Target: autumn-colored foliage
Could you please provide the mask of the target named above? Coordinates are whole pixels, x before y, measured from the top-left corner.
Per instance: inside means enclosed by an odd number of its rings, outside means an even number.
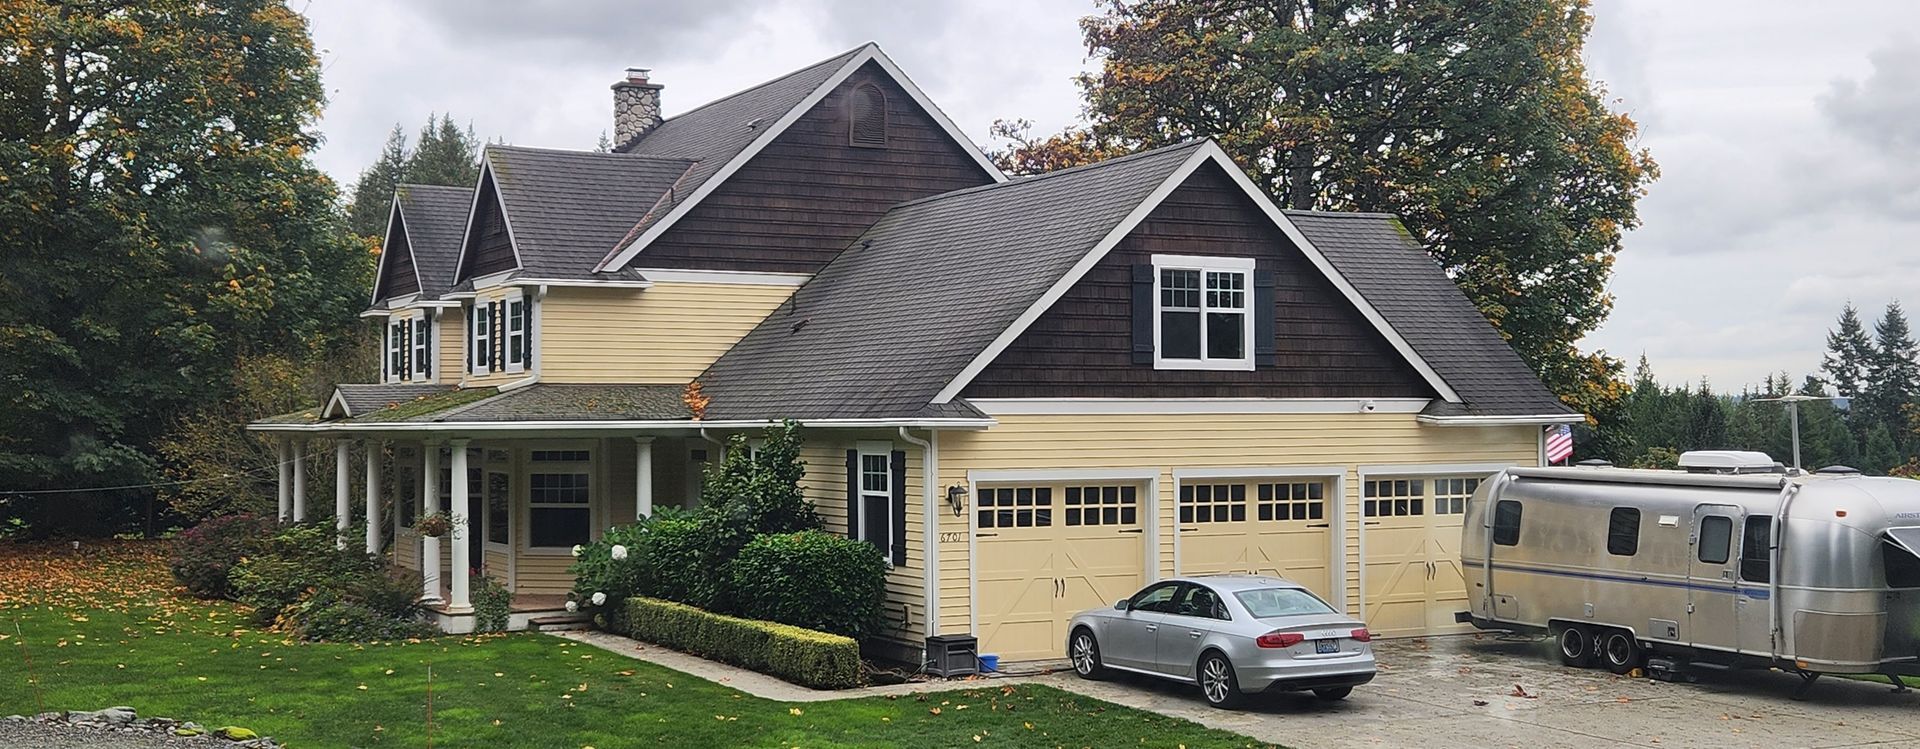
[[[683,391],[682,398],[684,403],[690,410],[695,420],[703,419],[711,400],[708,396],[704,395],[701,383],[697,380],[689,383]]]
[[[0,545],[0,610],[23,606],[42,607],[80,612],[105,608],[123,611],[136,606],[185,607],[193,604],[175,597],[176,586],[167,569],[169,545],[164,541],[103,540],[74,543],[38,542]]]

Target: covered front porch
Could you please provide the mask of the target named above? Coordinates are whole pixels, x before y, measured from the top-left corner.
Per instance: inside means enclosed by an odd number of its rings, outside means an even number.
[[[386,555],[395,567],[418,573],[423,604],[444,630],[472,631],[475,593],[489,577],[513,593],[513,628],[564,613],[565,597],[572,587],[572,548],[596,540],[606,529],[654,514],[658,508],[698,506],[705,465],[722,457],[724,435],[759,425],[698,424],[680,401],[679,387],[647,385],[535,385],[512,388],[454,388],[432,385],[342,385],[325,408],[274,417],[249,426],[273,441],[279,454],[278,515],[285,522],[325,518],[323,488],[311,487],[310,466],[331,464],[332,514],[342,545],[363,543],[367,554]],[[431,536],[420,531],[421,518],[442,514],[448,528]],[[348,538],[358,524],[364,528],[364,538]]]

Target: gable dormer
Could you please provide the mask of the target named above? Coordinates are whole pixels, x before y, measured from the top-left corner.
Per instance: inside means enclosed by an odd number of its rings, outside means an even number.
[[[664,121],[639,139],[628,152],[696,160],[698,164],[602,263],[600,269],[681,269],[808,274],[818,270],[896,204],[941,193],[1003,181],[1004,177],[876,45],[869,45]]]
[[[421,286],[398,195],[396,195],[390,213],[389,222],[376,275],[373,297],[373,302],[377,305],[388,300],[421,292]]]
[[[456,286],[471,279],[517,269],[521,265],[507,214],[501,199],[490,160],[483,160],[481,173],[475,193],[453,280]]]

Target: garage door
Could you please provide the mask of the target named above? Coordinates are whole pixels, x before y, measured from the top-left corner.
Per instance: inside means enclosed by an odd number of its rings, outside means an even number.
[[[1280,576],[1298,582],[1328,601],[1333,599],[1331,518],[1327,505],[1331,482],[1325,479],[1297,479],[1275,480],[1182,482],[1179,491],[1179,570],[1182,575],[1227,574],[1232,573]]]
[[[1150,504],[1143,504],[1144,488],[1129,484],[984,486],[976,489],[976,606],[981,653],[997,654],[1006,661],[1063,658],[1067,622],[1078,611],[1110,605],[1135,593],[1145,582],[1146,557],[1143,521],[1150,516]]]
[[[1466,631],[1469,627],[1453,622],[1454,612],[1467,609],[1466,580],[1460,566],[1459,549],[1466,500],[1477,487],[1480,479],[1471,477],[1370,479],[1363,482],[1364,588],[1364,618],[1370,630],[1385,637],[1442,634]]]

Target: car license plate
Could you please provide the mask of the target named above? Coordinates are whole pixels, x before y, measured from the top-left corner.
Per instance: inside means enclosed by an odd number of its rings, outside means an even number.
[[[1339,652],[1340,646],[1338,640],[1327,639],[1315,640],[1315,650],[1316,654],[1329,654]]]

